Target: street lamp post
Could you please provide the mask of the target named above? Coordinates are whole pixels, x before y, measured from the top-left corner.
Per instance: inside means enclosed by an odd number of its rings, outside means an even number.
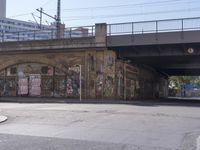
[[[79,82],[80,86],[79,84],[80,88],[80,103],[82,100],[82,72],[81,63],[79,66],[79,76],[80,74],[79,79],[79,81],[80,83]]]

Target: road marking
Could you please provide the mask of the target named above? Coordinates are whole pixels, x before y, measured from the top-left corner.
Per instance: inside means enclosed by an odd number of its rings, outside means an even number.
[[[197,150],[200,150],[200,135],[197,139]]]

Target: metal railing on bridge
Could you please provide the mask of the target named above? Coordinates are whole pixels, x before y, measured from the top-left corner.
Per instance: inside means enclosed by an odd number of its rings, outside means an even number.
[[[165,20],[146,21],[140,22],[132,22],[124,23],[108,24],[107,27],[107,36],[119,35],[130,34],[141,34],[152,33],[173,32],[179,32],[195,30],[200,30],[200,16],[195,18],[171,19]],[[5,32],[0,33],[0,42],[15,41],[22,41],[37,40],[41,40],[62,39],[74,38],[87,37],[93,37],[96,35],[95,30],[95,26],[83,26],[81,27],[72,27],[63,29],[57,33],[57,29],[36,30],[25,31],[13,32],[9,32],[3,33]]]
[[[95,36],[95,26],[84,26],[80,27],[73,27],[62,29],[58,33],[56,29],[35,30],[29,30],[16,32],[12,32],[0,33],[0,42],[20,41],[38,40],[43,40],[60,39],[76,38],[85,37],[91,37]]]
[[[115,35],[134,34],[140,34],[153,33],[172,32],[179,32],[195,30],[200,30],[200,17],[195,17],[197,18],[187,18],[177,19],[159,20],[152,21],[134,22],[124,23],[108,24],[107,27],[107,35],[110,36]]]

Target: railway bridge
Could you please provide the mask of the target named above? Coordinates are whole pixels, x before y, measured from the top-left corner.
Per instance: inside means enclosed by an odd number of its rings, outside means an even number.
[[[171,75],[199,75],[200,71],[200,61],[199,57],[200,53],[200,18],[183,18],[185,19],[162,20],[143,22],[137,22],[114,24],[106,24],[104,23],[86,27],[67,28],[60,32],[59,38],[56,31],[52,29],[36,31],[27,31],[11,33],[1,33],[0,38],[0,96],[20,96],[43,97],[55,97],[78,98],[81,96],[86,99],[122,99],[127,100],[142,98],[148,98],[167,97],[168,91],[168,77]]]

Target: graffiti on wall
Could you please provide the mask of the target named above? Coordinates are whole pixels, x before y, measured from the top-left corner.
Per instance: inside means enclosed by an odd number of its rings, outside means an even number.
[[[10,78],[6,78],[5,87],[4,95],[7,96],[16,96],[16,89],[17,85],[16,78],[14,77],[8,77]]]
[[[54,92],[54,96],[59,97],[64,97],[65,95],[65,91],[66,83],[65,76],[56,76],[54,79],[54,89],[55,87]]]
[[[88,79],[87,86],[87,91],[88,91],[87,93],[90,98],[94,98],[95,96],[95,91],[96,93],[95,88],[96,88],[95,86],[96,80],[95,82],[96,78],[96,71],[97,67],[96,69],[97,65],[96,54],[95,52],[91,52],[87,54],[87,81]]]
[[[80,67],[78,66],[73,66],[69,67],[68,65],[67,70],[63,71],[66,68],[62,69],[57,68],[42,64],[32,63],[27,63],[25,64],[21,64],[9,67],[2,71],[2,75],[4,75],[3,73],[7,73],[1,78],[0,79],[0,83],[1,95],[10,96],[22,95],[33,96],[55,96],[62,97],[66,96],[71,97],[78,97],[80,93],[80,83],[79,79],[80,75]]]
[[[117,83],[117,95],[119,98],[123,98],[124,94],[124,66],[123,62],[120,61],[116,63],[116,75],[117,81],[116,79]]]
[[[105,70],[106,72],[110,72],[114,71],[114,65],[115,61],[114,63],[115,60],[113,56],[108,54],[109,55],[105,56]]]
[[[104,96],[109,98],[114,96],[115,75],[115,55],[111,52],[105,52],[104,61],[104,77],[105,75],[104,82]]]
[[[0,96],[3,96],[4,94],[4,85],[5,83],[4,78],[0,78]]]
[[[66,92],[67,96],[72,96],[73,94],[73,84],[71,79],[69,77],[67,80],[67,85]]]
[[[42,77],[41,82],[41,92],[43,96],[53,96],[53,77],[52,77],[46,76],[48,77]]]
[[[67,86],[66,93],[68,97],[74,97],[79,96],[79,81],[75,79],[75,80],[71,78],[68,78],[67,81]]]
[[[50,78],[45,77],[47,78],[42,77],[41,84],[42,89],[44,90],[48,90],[52,89],[53,81],[53,80],[54,79]]]
[[[96,85],[96,97],[102,97],[103,95],[102,96],[103,92],[103,79],[104,81],[103,74],[101,72],[97,72]]]
[[[94,98],[95,96],[96,98],[95,93],[96,95],[95,87],[96,89],[95,85],[96,87],[95,82],[96,84],[95,78],[96,74],[91,74],[90,77],[89,85],[90,89],[89,87],[90,97]]]
[[[29,81],[30,95],[33,96],[40,96],[41,94],[41,75],[39,74],[33,74],[29,76]]]
[[[113,95],[114,89],[114,85],[113,87],[114,83],[114,78],[113,77],[108,75],[107,77],[106,75],[105,81],[104,92],[104,96],[107,97],[112,97]]]
[[[66,85],[67,85],[66,88],[66,95],[69,97],[75,97],[79,96],[80,92],[80,84],[79,86],[80,82],[79,78],[80,72],[80,68],[77,66],[73,66],[75,67],[70,67],[68,73]]]
[[[135,97],[135,81],[133,80],[131,80],[130,91],[130,97],[133,98]]]
[[[19,78],[18,85],[18,94],[21,95],[27,95],[28,93],[28,78]]]
[[[89,53],[88,56],[88,66],[90,71],[95,71],[96,58],[94,54]]]

